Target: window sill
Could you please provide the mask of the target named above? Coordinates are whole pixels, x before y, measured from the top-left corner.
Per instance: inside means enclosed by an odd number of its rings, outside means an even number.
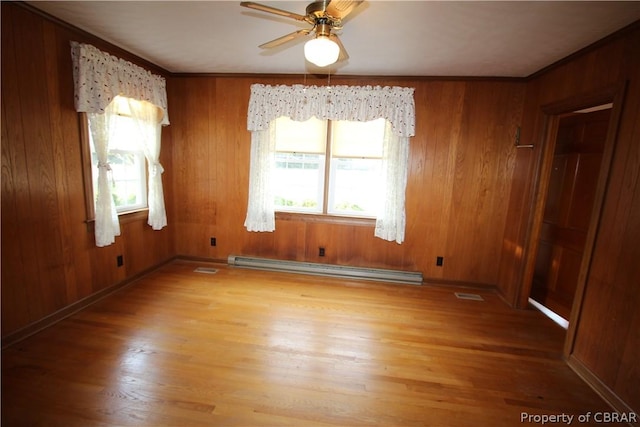
[[[125,212],[118,213],[118,218],[120,223],[124,224],[137,221],[144,220],[148,217],[148,208],[139,209]],[[88,231],[93,232],[95,225],[95,218],[92,218],[85,221]]]
[[[294,221],[313,222],[343,225],[363,226],[374,227],[376,220],[373,218],[355,217],[324,214],[312,214],[292,212],[276,211],[275,216],[276,220],[287,221]]]
[[[118,214],[119,220],[121,223],[125,223],[135,221],[142,219],[146,219],[148,216],[148,208],[139,209],[130,211],[122,212]]]

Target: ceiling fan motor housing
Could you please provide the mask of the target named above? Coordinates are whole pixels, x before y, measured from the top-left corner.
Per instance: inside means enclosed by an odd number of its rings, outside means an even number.
[[[319,23],[317,24],[315,29],[316,33],[316,37],[325,36],[325,37],[329,37],[332,28],[330,24],[323,22],[324,23]]]
[[[327,33],[322,35],[327,35],[331,28],[337,30],[342,28],[342,21],[340,18],[331,16],[327,14],[327,7],[331,0],[319,0],[309,4],[306,9],[306,14],[309,22],[319,27],[324,24],[328,26]]]
[[[309,16],[315,16],[316,18],[320,18],[325,16],[325,12],[328,5],[330,1],[328,0],[318,0],[320,1],[315,1],[309,4],[306,8],[306,14]]]

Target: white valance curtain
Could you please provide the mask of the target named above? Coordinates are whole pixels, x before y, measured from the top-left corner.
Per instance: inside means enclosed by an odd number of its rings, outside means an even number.
[[[169,125],[165,79],[161,76],[153,74],[141,67],[100,50],[91,45],[71,41],[71,50],[75,90],[75,106],[77,112],[98,113],[104,113],[106,108],[116,96],[120,95],[142,101],[147,101],[162,109],[163,115],[161,125]]]
[[[275,136],[272,124],[277,117],[285,116],[297,121],[304,121],[314,116],[320,119],[357,121],[367,121],[383,118],[387,120],[384,142],[383,170],[385,187],[380,191],[384,198],[383,207],[376,219],[375,236],[399,243],[404,242],[405,218],[405,190],[407,179],[409,137],[415,136],[415,105],[413,96],[414,88],[369,86],[324,86],[283,85],[273,86],[254,84],[251,88],[251,97],[249,103],[247,129],[252,132],[249,199],[245,226],[248,231],[275,231],[275,217],[273,195],[271,191],[271,177],[274,166]]]
[[[139,128],[139,144],[146,157],[148,166],[148,196],[149,212],[148,224],[156,231],[167,225],[161,175],[164,170],[159,162],[161,125],[169,125],[165,79],[129,62],[106,53],[93,46],[72,41],[71,48],[75,94],[75,106],[77,112],[85,112],[89,115],[90,129],[98,157],[98,192],[96,196],[95,223],[96,246],[106,246],[112,244],[120,233],[119,224],[109,182],[110,167],[108,163],[109,136],[114,134],[115,121],[111,119],[118,113],[113,101],[118,96],[153,104],[156,108],[141,109],[131,104],[129,109]]]

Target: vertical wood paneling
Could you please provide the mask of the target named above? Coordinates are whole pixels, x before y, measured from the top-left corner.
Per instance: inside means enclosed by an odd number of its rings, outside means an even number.
[[[23,262],[24,246],[31,242],[22,242],[19,218],[20,208],[26,205],[26,177],[22,171],[26,171],[24,150],[22,143],[19,109],[11,107],[17,105],[19,98],[14,82],[18,72],[16,68],[13,30],[14,24],[7,13],[2,13],[2,35],[1,39],[2,67],[1,77],[2,81],[2,195],[1,199],[2,207],[2,269],[2,306],[20,307],[20,310],[2,310],[2,321],[3,335],[5,330],[14,330],[29,322],[28,293],[25,283],[32,282],[33,271],[25,271]],[[6,283],[15,283],[17,286],[5,286]],[[12,145],[5,142],[10,140],[15,142]]]
[[[640,357],[640,343],[637,308],[640,303],[640,269],[637,261],[640,257],[640,142],[640,29],[638,25],[598,48],[535,77],[528,84],[522,134],[524,144],[532,143],[538,147],[530,152],[521,149],[516,160],[503,247],[503,256],[498,285],[507,298],[515,303],[526,299],[527,295],[519,295],[522,248],[526,246],[531,196],[535,183],[536,162],[544,132],[542,106],[596,93],[607,87],[628,83],[615,143],[615,149],[590,266],[587,275],[582,306],[576,316],[575,335],[570,355],[627,405],[638,412],[640,407],[640,373],[637,362]]]
[[[489,83],[477,83],[469,86],[466,96],[462,124],[461,142],[456,154],[451,209],[451,216],[455,219],[456,225],[448,236],[450,252],[455,255],[454,263],[449,263],[453,271],[468,277],[481,277],[488,283],[496,283],[496,268],[500,255],[500,242],[505,221],[505,210],[498,207],[506,207],[508,201],[504,194],[509,190],[510,163],[509,159],[515,150],[513,146],[514,121],[510,116],[509,110],[504,111],[494,106],[509,106],[516,109],[515,117],[519,116],[520,97],[506,91],[499,91]],[[452,277],[457,280],[466,280],[461,277]]]
[[[176,237],[176,249],[178,253],[195,254],[199,256],[208,256],[210,231],[217,221],[217,202],[212,193],[211,178],[215,173],[216,163],[212,161],[212,136],[211,103],[215,98],[215,87],[211,81],[202,79],[183,80],[172,79],[169,93],[171,101],[172,124],[171,133],[174,170],[172,187],[176,195],[175,217]],[[189,93],[188,97],[177,97],[170,94],[175,93]]]
[[[79,164],[67,161],[69,154],[79,154],[75,147],[65,145],[64,127],[57,125],[63,121],[62,103],[49,103],[49,110],[50,117],[49,125],[54,159],[53,163],[56,180],[55,194],[58,196],[57,213],[60,242],[60,254],[62,265],[64,281],[60,284],[65,286],[67,299],[72,301],[78,299],[78,285],[74,269],[74,257],[71,222],[75,215],[68,214],[70,208],[68,195],[71,190],[70,185],[73,185],[73,177],[77,175]],[[50,23],[43,22],[43,35],[46,69],[56,69],[61,61],[58,46],[59,40],[56,36],[55,26]],[[48,73],[46,78],[47,94],[48,99],[63,99],[63,93],[56,73]],[[63,89],[69,89],[69,87],[62,86]],[[64,300],[61,305],[67,305]]]
[[[249,169],[242,166],[249,163],[250,134],[246,129],[247,118],[246,114],[249,95],[249,88],[244,82],[231,79],[217,79],[211,83],[216,87],[216,97],[213,105],[215,117],[208,118],[213,126],[211,138],[212,154],[209,161],[215,171],[215,179],[212,183],[211,194],[217,205],[215,227],[213,231],[218,237],[218,244],[216,254],[224,259],[237,247],[235,242],[238,240],[237,231],[243,229],[248,195],[247,191],[249,178]],[[296,242],[295,235],[287,238],[289,244]]]
[[[420,257],[428,270],[428,278],[445,278],[444,270],[449,267],[449,254],[445,243],[450,232],[453,186],[455,163],[458,148],[461,142],[459,125],[463,115],[466,86],[466,82],[430,82],[420,84],[420,87],[427,85],[429,90],[424,89],[416,92],[415,97],[417,109],[423,113],[416,116],[416,133],[423,136],[420,141],[412,140],[411,176],[415,178],[408,182],[407,193],[415,196],[407,198],[407,218],[411,219],[407,227],[407,234],[419,238],[412,238],[408,243],[408,250]],[[434,268],[436,256],[444,256],[447,260],[445,267]],[[424,183],[437,183],[426,187]]]
[[[73,108],[73,82],[69,40],[87,41],[107,50],[113,48],[105,43],[61,26],[45,19],[17,3],[2,2],[2,289],[2,338],[24,330],[91,295],[114,285],[171,257],[174,253],[169,230],[155,233],[145,229],[146,217],[137,220],[138,227],[128,224],[123,226],[124,234],[116,240],[116,244],[106,248],[96,248],[93,234],[86,224],[78,115]],[[125,267],[116,266],[116,255],[125,256]],[[127,60],[136,59],[125,55]]]
[[[637,44],[632,50],[634,57],[628,74],[635,77],[629,83],[625,107],[622,116],[607,194],[588,282],[585,291],[583,310],[576,334],[574,356],[580,360],[635,409],[640,408],[640,390],[630,385],[640,383],[640,373],[637,368],[637,361],[640,356],[640,336],[632,328],[637,325],[637,308],[640,303],[640,268],[637,263],[640,257],[640,148],[640,62],[637,58],[640,51]],[[635,43],[640,42],[640,34],[636,34]]]
[[[33,307],[33,316],[42,317],[62,306],[67,290],[59,286],[64,285],[64,276],[56,257],[60,253],[57,202],[54,165],[52,145],[48,143],[50,118],[48,103],[42,101],[40,94],[47,95],[46,79],[40,71],[45,70],[44,55],[35,55],[31,58],[24,55],[16,55],[16,68],[20,70],[17,76],[19,110],[21,118],[23,145],[26,155],[26,165],[28,205],[31,214],[24,218],[27,226],[22,229],[23,237],[31,241],[33,246],[25,261],[34,263],[36,274],[35,280],[28,285],[32,301],[36,302]],[[30,31],[21,31],[22,27],[14,26],[14,46],[17,52],[44,52],[43,39],[42,20],[25,11],[19,11],[19,18]],[[53,287],[55,292],[48,292]]]
[[[178,176],[174,181],[174,192],[177,196],[175,209],[178,231],[175,235],[177,251],[181,255],[225,259],[230,254],[244,254],[307,261],[418,270],[431,278],[491,285],[496,284],[503,231],[505,223],[514,152],[512,137],[520,120],[524,84],[511,82],[396,80],[358,80],[358,84],[401,85],[415,88],[418,130],[411,142],[410,165],[407,192],[407,230],[405,243],[385,242],[373,236],[373,226],[349,225],[299,219],[277,220],[275,233],[249,233],[244,228],[248,190],[250,135],[246,128],[246,119],[251,83],[280,84],[300,83],[293,77],[254,78],[234,77],[176,77],[170,100],[171,105],[179,105],[179,113],[173,115],[172,142]],[[355,84],[353,80],[332,78],[332,84]],[[446,257],[444,267],[435,267],[435,258],[439,255]],[[218,245],[214,250],[207,246],[211,236],[216,236]],[[326,257],[318,257],[318,246],[326,247]]]
[[[539,106],[537,97],[540,91],[538,81],[532,81],[527,84],[524,101],[520,140],[520,145],[533,145],[534,149],[526,148],[516,149],[513,160],[514,164],[510,182],[509,199],[506,215],[507,220],[504,229],[498,281],[498,287],[504,296],[512,305],[516,306],[520,297],[520,286],[522,279],[522,267],[524,260],[524,250],[528,236],[529,216],[532,210],[534,179],[534,169],[536,168],[540,150],[540,136],[535,133],[535,129],[540,129],[541,115],[533,114]]]

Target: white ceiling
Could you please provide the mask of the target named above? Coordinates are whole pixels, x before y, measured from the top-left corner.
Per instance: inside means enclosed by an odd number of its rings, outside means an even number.
[[[524,77],[640,19],[640,1],[466,1],[366,1],[347,18],[343,30],[338,33],[351,58],[330,67],[331,74],[416,76],[497,76]],[[259,49],[257,45],[310,25],[285,18],[244,8],[236,1],[27,1],[32,5],[58,18],[127,50],[171,72],[180,73],[327,73],[304,61],[303,54],[304,39],[270,50]],[[307,1],[257,1],[264,4],[304,15]]]

